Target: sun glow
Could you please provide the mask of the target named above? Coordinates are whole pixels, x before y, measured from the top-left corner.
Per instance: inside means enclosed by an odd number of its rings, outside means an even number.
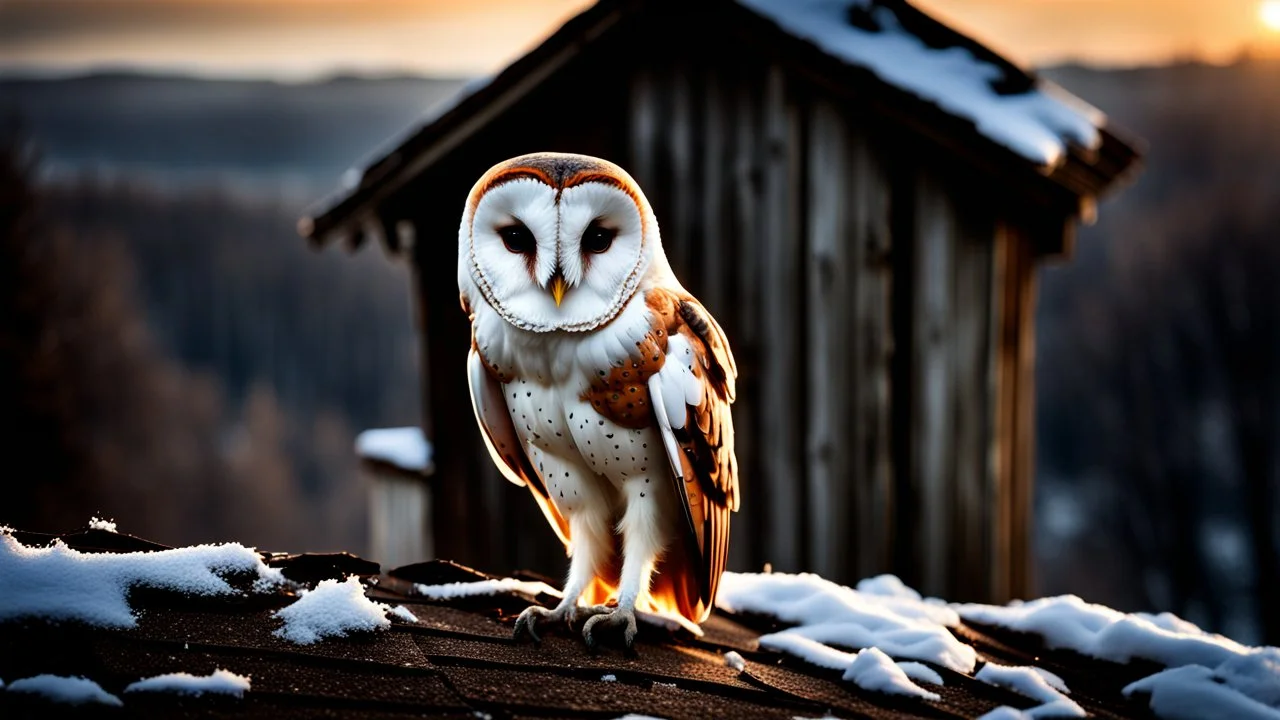
[[[1259,17],[1264,26],[1271,30],[1280,32],[1280,0],[1266,0],[1259,5]]]

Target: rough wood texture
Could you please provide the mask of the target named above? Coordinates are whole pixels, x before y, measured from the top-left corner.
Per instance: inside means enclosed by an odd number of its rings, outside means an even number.
[[[996,422],[995,488],[991,504],[995,514],[996,539],[991,552],[991,564],[1000,571],[992,575],[989,597],[997,601],[1026,596],[1030,589],[1029,561],[1034,462],[1034,338],[1035,278],[1031,246],[1025,233],[1016,226],[1004,224],[999,227],[995,248],[995,275],[993,286],[999,297],[996,355]]]
[[[805,420],[800,401],[803,386],[802,363],[804,301],[801,292],[801,258],[802,240],[799,207],[803,151],[800,142],[799,114],[785,74],[779,66],[771,66],[766,76],[763,131],[766,155],[763,178],[764,246],[757,257],[764,262],[760,292],[764,300],[758,324],[769,336],[761,344],[761,388],[760,435],[769,442],[762,455],[763,502],[767,503],[767,522],[763,530],[772,538],[770,558],[778,570],[797,571],[804,567],[803,544],[806,540],[799,524],[804,503],[804,467],[801,447]]]
[[[919,571],[918,589],[935,595],[945,590],[950,529],[948,503],[954,484],[955,422],[950,403],[955,382],[952,315],[956,214],[949,195],[934,177],[922,172],[917,179],[914,210],[915,220],[912,285],[914,296],[911,346],[911,451],[907,462],[909,481],[918,504],[911,549]]]
[[[851,363],[854,398],[846,408],[852,418],[852,455],[849,481],[853,486],[853,506],[849,515],[855,522],[851,563],[843,570],[846,575],[867,576],[891,570],[894,508],[893,475],[896,464],[891,454],[891,363],[895,345],[892,324],[892,293],[890,183],[881,156],[872,149],[872,140],[862,131],[852,137],[847,158],[852,186],[849,253],[853,266],[850,274],[855,285],[855,313],[849,332],[853,339]]]
[[[853,192],[850,181],[845,119],[836,107],[822,101],[812,106],[808,139],[808,236],[805,273],[808,306],[806,356],[807,466],[809,569],[827,577],[837,577],[848,564],[850,520],[854,513],[849,500],[852,487],[860,481],[853,476],[850,458],[853,436],[848,407],[855,399],[856,374],[849,372],[852,313],[856,311],[856,292],[850,259],[855,249],[851,240],[850,198]]]

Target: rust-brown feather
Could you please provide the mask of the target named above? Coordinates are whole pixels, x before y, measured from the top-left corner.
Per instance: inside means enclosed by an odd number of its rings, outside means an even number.
[[[651,331],[638,344],[632,362],[603,376],[582,396],[607,418],[624,427],[642,427],[655,422],[647,382],[665,364],[668,339],[675,332],[687,338],[695,353],[694,374],[703,384],[703,394],[697,406],[686,407],[687,419],[682,429],[675,431],[684,480],[677,493],[687,508],[685,531],[659,562],[652,587],[654,598],[668,598],[684,617],[699,623],[709,614],[727,557],[731,510],[737,510],[739,500],[730,406],[735,396],[736,365],[720,327],[692,296],[654,288],[646,293],[645,299],[652,316]],[[679,411],[668,407],[668,414]]]

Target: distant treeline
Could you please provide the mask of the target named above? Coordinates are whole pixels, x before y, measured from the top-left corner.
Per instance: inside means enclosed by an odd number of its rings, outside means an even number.
[[[1072,592],[1133,609],[1167,608],[1206,626],[1246,640],[1280,643],[1280,474],[1280,137],[1280,61],[1246,61],[1223,68],[1196,64],[1122,71],[1063,68],[1051,73],[1061,84],[1106,109],[1113,122],[1142,136],[1150,145],[1139,183],[1102,207],[1098,225],[1083,229],[1073,261],[1043,273],[1038,345],[1040,528],[1045,544],[1040,568],[1046,592]]]
[[[292,231],[298,210],[267,200],[252,204],[214,191],[156,192],[126,183],[79,182],[34,188],[39,163],[11,146],[4,156],[4,207],[19,209],[0,230],[6,279],[0,313],[17,321],[0,332],[0,380],[5,386],[6,434],[0,441],[20,494],[0,512],[0,521],[39,530],[68,530],[83,524],[92,512],[115,517],[124,529],[173,543],[234,539],[277,549],[361,550],[365,544],[365,488],[360,486],[352,448],[354,434],[363,427],[417,423],[419,416],[416,334],[411,320],[407,272],[372,247],[353,257],[338,250],[314,252]]]

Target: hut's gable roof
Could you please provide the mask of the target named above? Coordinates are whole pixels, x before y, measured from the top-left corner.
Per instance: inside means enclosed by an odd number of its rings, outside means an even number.
[[[1010,606],[978,625],[979,606],[950,606],[920,597],[888,576],[866,581],[853,590],[804,575],[738,575],[727,584],[726,606],[705,623],[700,637],[679,628],[645,624],[633,656],[611,648],[592,655],[577,636],[545,627],[541,646],[510,639],[515,616],[531,602],[555,603],[555,590],[531,575],[502,580],[447,562],[426,562],[380,573],[377,566],[349,555],[262,555],[253,559],[216,570],[240,592],[192,595],[142,584],[128,592],[135,625],[126,628],[83,620],[49,621],[36,612],[0,620],[0,677],[13,691],[0,690],[0,717],[45,717],[79,697],[82,712],[135,716],[430,717],[617,717],[632,713],[668,718],[735,717],[977,717],[1001,707],[1023,710],[1050,704],[1104,718],[1147,717],[1170,694],[1263,710],[1277,684],[1273,648],[1245,649],[1165,616],[1146,618],[1115,613],[1109,630],[1085,616],[1102,611],[1070,598],[1055,605],[1054,618],[1029,606]],[[75,582],[76,565],[172,566],[175,551],[128,536],[92,530],[59,538],[66,584]],[[335,589],[349,590],[334,607],[382,613],[368,630],[291,642],[281,611]],[[5,530],[0,560],[51,564],[37,549],[54,538]],[[1122,636],[1130,639],[1128,664],[1087,657],[1083,637]],[[61,582],[2,588],[54,606],[64,600]],[[1014,629],[1031,617],[1056,628],[1076,628],[1068,640]],[[1174,653],[1161,661],[1223,663],[1217,670],[1197,663],[1161,674],[1152,652]],[[945,627],[951,639],[932,643],[909,626]],[[149,679],[169,692],[141,692],[135,683]],[[279,571],[289,582],[253,583]],[[857,627],[878,634],[873,640],[856,637]],[[869,642],[879,649],[852,653]],[[133,553],[112,559],[102,553]]]
[[[823,58],[825,63],[812,69],[834,85],[879,86],[891,96],[881,108],[893,106],[913,126],[936,137],[949,137],[951,147],[978,146],[978,154],[1011,155],[997,163],[1002,167],[1026,166],[1034,168],[1086,202],[1100,195],[1136,164],[1137,151],[1111,131],[1103,113],[1053,84],[1035,77],[989,48],[927,15],[904,0],[722,0],[699,5],[700,12],[720,13],[723,24],[750,24],[763,31],[761,42],[779,52],[800,49],[798,63]],[[476,80],[366,165],[348,172],[344,187],[300,223],[300,233],[322,242],[331,231],[365,231],[384,238],[393,249],[398,243],[395,228],[380,227],[368,210],[406,181],[438,160],[558,71],[586,47],[624,21],[662,3],[602,0],[565,24],[540,45],[493,77]]]

